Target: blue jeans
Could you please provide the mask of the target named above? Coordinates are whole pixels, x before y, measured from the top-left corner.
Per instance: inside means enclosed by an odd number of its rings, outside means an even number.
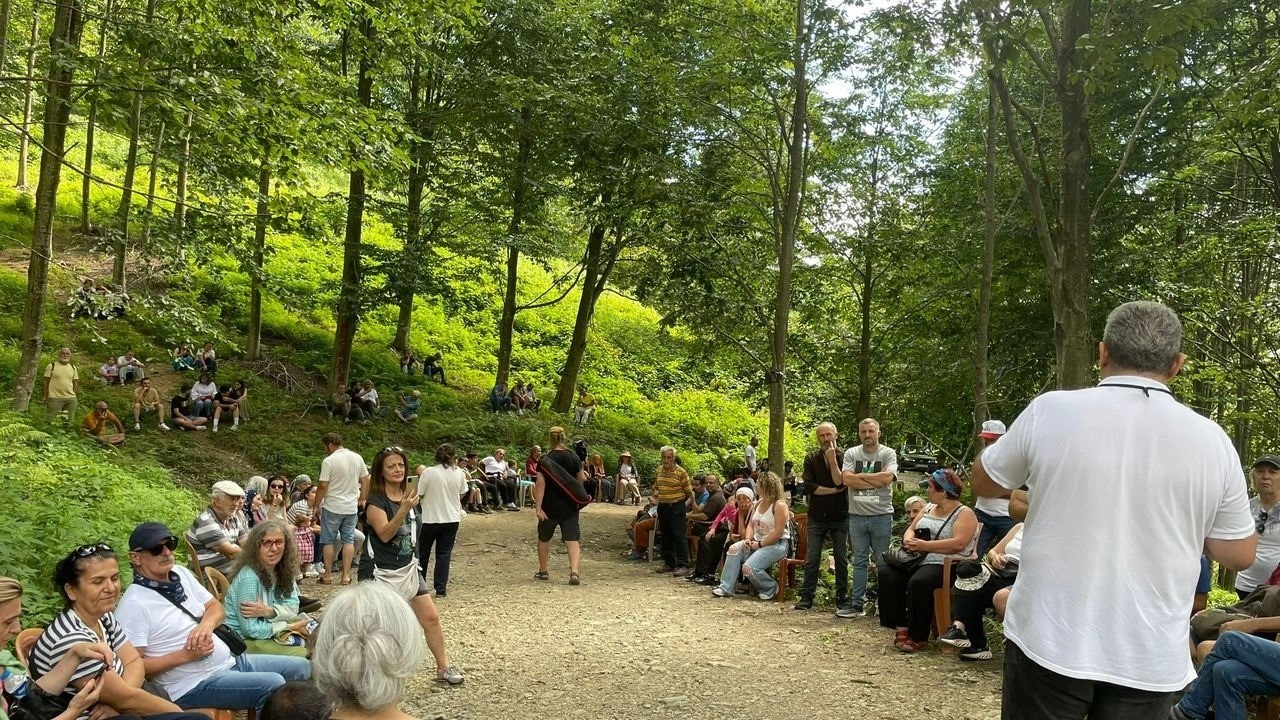
[[[1205,718],[1211,706],[1218,720],[1246,720],[1245,695],[1280,695],[1280,643],[1239,632],[1229,631],[1222,634],[1201,666],[1197,678],[1177,707],[1187,715],[1198,720]]]
[[[235,666],[208,677],[191,690],[173,701],[184,709],[199,708],[250,709],[260,710],[271,695],[288,680],[306,680],[310,674],[310,664],[306,659],[286,656],[246,654],[236,657]]]
[[[194,403],[194,415],[198,417],[212,417],[214,404],[212,400],[196,400]]]
[[[860,607],[864,606],[869,570],[869,560],[878,566],[889,546],[892,529],[892,514],[874,515],[862,515],[850,514],[849,519],[849,541],[851,546],[853,571],[850,602],[852,606]]]
[[[320,523],[321,529],[319,540],[322,545],[334,545],[338,546],[350,544],[355,544],[355,538],[357,514],[337,514],[321,507]]]
[[[983,526],[976,549],[977,554],[979,558],[983,557],[988,550],[1003,539],[1018,521],[1006,516],[993,516],[975,508],[974,512],[978,522]]]
[[[732,596],[740,571],[745,567],[752,571],[746,577],[755,588],[761,600],[772,600],[777,591],[778,584],[768,573],[769,568],[787,555],[789,540],[780,540],[776,543],[754,550],[748,549],[742,540],[731,546],[726,555],[721,575],[720,588]]]

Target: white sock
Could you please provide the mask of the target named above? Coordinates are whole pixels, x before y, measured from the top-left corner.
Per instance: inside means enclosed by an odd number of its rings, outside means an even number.
[[[213,422],[212,426],[216,429],[218,427],[219,421],[218,419],[214,419]]]

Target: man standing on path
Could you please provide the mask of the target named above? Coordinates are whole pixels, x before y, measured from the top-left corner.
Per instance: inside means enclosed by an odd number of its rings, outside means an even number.
[[[879,443],[881,430],[877,420],[868,417],[858,424],[859,445],[846,450],[842,467],[843,486],[848,489],[849,535],[853,558],[853,585],[849,608],[842,617],[850,617],[863,612],[869,571],[869,562],[879,566],[888,548],[892,531],[893,508],[891,484],[896,479],[897,467],[896,451]]]
[[[1028,506],[1018,577],[1006,609],[1003,710],[1005,720],[1075,720],[1083,718],[1118,720],[1165,720],[1175,693],[1195,678],[1187,645],[1187,625],[1201,552],[1238,571],[1253,564],[1257,542],[1240,461],[1229,438],[1218,425],[1176,401],[1167,385],[1184,364],[1181,323],[1171,309],[1155,302],[1129,302],[1110,313],[1099,349],[1100,383],[1094,388],[1046,393],[1032,400],[1004,437],[980,456],[971,471],[975,495],[997,498],[1027,484]]]
[[[654,492],[658,501],[657,516],[660,544],[664,565],[654,571],[661,573],[674,572],[675,577],[684,577],[689,571],[688,545],[686,535],[687,502],[693,495],[689,474],[676,463],[674,447],[665,446],[660,449],[661,465],[656,474]]]
[[[757,457],[757,449],[759,442],[758,436],[752,436],[749,442],[744,449],[744,454],[745,466],[748,471],[748,475],[753,475],[758,470]]]
[[[58,414],[63,414],[63,427],[68,427],[76,412],[78,389],[78,370],[70,363],[71,353],[69,347],[63,347],[58,350],[56,362],[49,363],[45,369],[42,396],[45,403],[50,424]]]
[[[806,455],[802,471],[803,486],[808,510],[807,543],[803,580],[795,610],[811,610],[818,583],[823,545],[828,538],[831,542],[835,564],[837,616],[854,617],[852,607],[849,603],[847,555],[849,526],[848,521],[847,490],[844,486],[842,474],[843,456],[837,445],[838,433],[834,423],[824,422],[817,426],[816,433],[819,449]]]
[[[342,574],[341,581],[343,585],[350,584],[355,548],[355,531],[358,508],[362,506],[368,494],[370,478],[367,467],[360,455],[345,448],[340,434],[331,432],[324,435],[322,439],[327,457],[323,459],[314,506],[320,508],[321,528],[319,542],[323,544],[323,567],[320,580],[321,584],[330,584],[330,574],[333,563],[336,543],[341,543]]]
[[[980,497],[975,500],[974,509],[978,522],[982,524],[982,529],[976,549],[977,557],[984,557],[988,549],[1005,537],[1017,522],[1009,516],[1009,497],[988,498]],[[1003,436],[1007,430],[1005,424],[998,420],[988,420],[983,422],[979,438],[982,445],[979,455]]]

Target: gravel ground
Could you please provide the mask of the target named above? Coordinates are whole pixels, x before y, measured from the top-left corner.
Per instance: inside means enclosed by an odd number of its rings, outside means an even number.
[[[742,718],[822,718],[992,720],[999,717],[999,661],[969,664],[935,650],[906,657],[893,649],[891,633],[879,627],[875,618],[836,619],[830,609],[796,613],[788,603],[712,598],[709,589],[651,572],[648,564],[624,562],[625,528],[635,508],[596,504],[583,511],[584,552],[581,587],[567,585],[567,555],[553,546],[550,583],[537,581],[533,511],[464,517],[454,555],[448,597],[439,600],[451,660],[462,668],[467,683],[454,688],[438,688],[427,665],[410,688],[403,709],[420,718],[494,719],[654,717],[686,720]],[[305,594],[329,596],[333,590],[306,581]]]

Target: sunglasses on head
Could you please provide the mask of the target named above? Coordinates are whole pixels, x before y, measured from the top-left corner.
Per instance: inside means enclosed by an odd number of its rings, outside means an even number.
[[[403,448],[399,446],[388,446],[383,448],[380,452],[383,453],[399,453],[403,454],[405,452]]]
[[[1255,528],[1257,533],[1260,535],[1264,534],[1266,527],[1266,523],[1269,517],[1268,511],[1261,511],[1258,518]]]
[[[145,548],[145,551],[154,556],[160,556],[166,548],[171,552],[175,552],[177,548],[177,539],[171,536],[161,543],[153,547]]]
[[[71,552],[71,557],[78,558],[86,558],[97,554],[101,552],[113,552],[112,548],[108,545],[104,543],[97,543],[95,544],[83,545],[76,548]]]

